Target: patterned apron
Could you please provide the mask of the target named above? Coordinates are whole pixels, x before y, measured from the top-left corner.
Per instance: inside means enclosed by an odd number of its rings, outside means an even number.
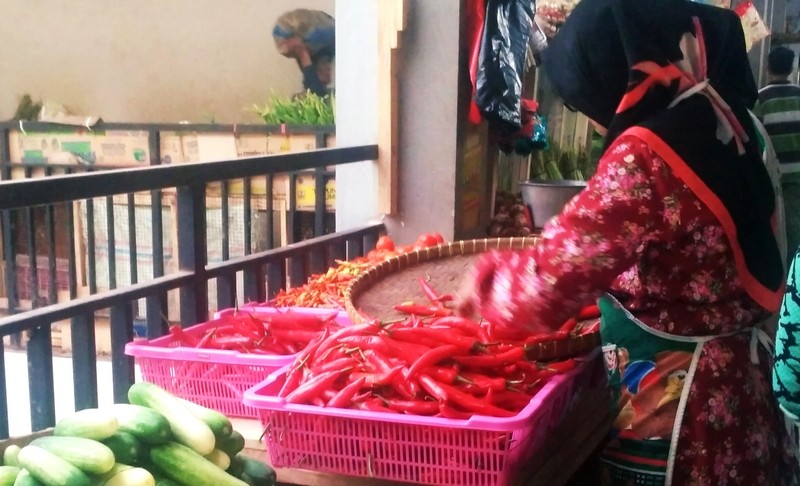
[[[663,486],[671,484],[678,438],[691,384],[704,343],[717,337],[687,337],[671,335],[651,329],[636,319],[611,296],[604,296],[598,302],[602,315],[600,332],[603,344],[604,361],[613,395],[612,405],[617,417],[613,425],[611,441],[601,456],[601,485]],[[768,344],[766,335],[757,327],[751,333],[751,359],[757,360],[757,343]]]

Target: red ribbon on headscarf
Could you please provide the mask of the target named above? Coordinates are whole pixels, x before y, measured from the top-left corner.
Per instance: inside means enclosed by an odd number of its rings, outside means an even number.
[[[651,61],[647,61],[636,64],[631,69],[647,74],[646,78],[624,95],[616,111],[617,115],[638,104],[641,100],[654,85],[669,86],[675,79],[679,81],[678,94],[668,108],[670,108],[692,95],[699,93],[707,97],[711,103],[719,122],[731,133],[736,143],[740,155],[744,153],[744,144],[749,138],[741,124],[729,106],[709,82],[707,75],[707,64],[705,43],[699,18],[693,17],[694,22],[698,49],[694,56],[690,59],[694,73],[683,71],[680,66],[674,63],[663,66]]]

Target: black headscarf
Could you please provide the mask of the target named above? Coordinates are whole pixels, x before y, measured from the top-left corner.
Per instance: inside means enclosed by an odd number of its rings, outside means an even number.
[[[750,296],[766,309],[775,310],[779,306],[783,281],[783,267],[771,223],[775,210],[774,194],[770,179],[759,153],[756,132],[748,113],[758,97],[749,63],[740,21],[734,12],[681,0],[581,0],[542,56],[545,71],[565,103],[607,128],[606,148],[624,133],[638,135],[671,166],[673,170],[712,211],[719,220],[731,242],[739,273]],[[694,92],[693,87],[703,82],[692,69],[703,64],[710,88]],[[718,135],[725,127],[734,127],[735,137]],[[673,101],[682,93],[688,95],[672,107]]]

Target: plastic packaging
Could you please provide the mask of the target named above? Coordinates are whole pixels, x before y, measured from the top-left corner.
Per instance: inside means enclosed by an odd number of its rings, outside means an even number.
[[[746,47],[748,51],[758,42],[769,36],[770,32],[754,5],[749,1],[738,4],[735,11],[741,19],[746,41]]]
[[[529,49],[529,41],[534,24],[533,2],[529,0],[488,0],[476,82],[475,102],[492,129],[500,132],[511,133],[519,131],[522,126],[522,80],[526,65],[526,55]]]

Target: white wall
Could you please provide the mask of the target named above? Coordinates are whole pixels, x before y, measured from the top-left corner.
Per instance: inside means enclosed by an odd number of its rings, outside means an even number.
[[[439,231],[447,238],[452,238],[454,230],[455,181],[457,149],[458,67],[459,50],[460,0],[419,0],[409,2],[408,24],[401,41],[399,87],[399,213],[383,219],[391,235],[401,242],[412,242],[422,232]],[[336,0],[337,33],[337,146],[377,143],[377,9],[379,0]],[[342,230],[365,224],[383,218],[377,211],[377,168],[373,162],[337,168],[337,229]]]
[[[337,146],[346,146],[376,144],[378,135],[378,71],[377,26],[378,0],[337,0],[335,13],[337,33],[336,44],[337,57],[336,64],[336,98]],[[378,180],[377,166],[373,161],[339,166],[336,170],[337,187],[336,216],[337,230],[347,230],[379,219],[377,190]]]
[[[66,105],[77,113],[98,115],[107,121],[168,122],[187,120],[194,122],[258,122],[258,118],[244,110],[254,103],[264,104],[272,88],[277,94],[288,95],[302,90],[301,76],[295,62],[277,54],[271,33],[275,20],[283,13],[294,8],[311,8],[333,13],[334,0],[136,0],[132,2],[89,0],[3,0],[0,33],[0,120],[12,117],[20,96],[28,91],[34,99],[51,99]]]

